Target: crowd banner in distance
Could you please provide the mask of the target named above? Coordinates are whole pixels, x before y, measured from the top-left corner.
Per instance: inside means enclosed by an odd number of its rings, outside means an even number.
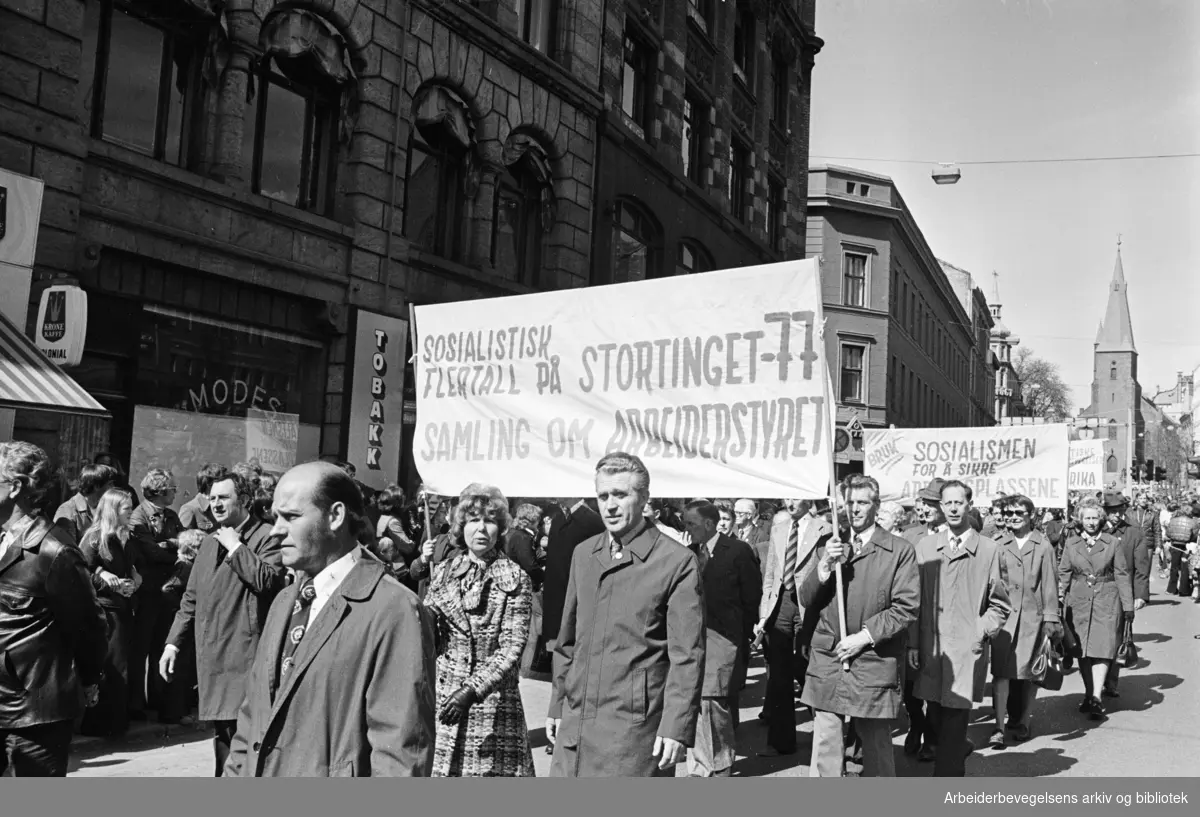
[[[1104,441],[1100,440],[1070,441],[1069,456],[1069,474],[1068,489],[1074,491],[1087,491],[1092,492],[1104,490],[1103,470],[1105,458]]]
[[[1064,424],[968,428],[896,429],[866,429],[864,433],[865,472],[879,481],[883,500],[915,500],[918,494],[932,479],[959,480],[972,487],[974,504],[983,505],[1007,494],[1024,494],[1039,507],[1066,509],[1068,494],[1068,426]]]
[[[596,462],[607,452],[623,451],[641,456],[650,471],[653,496],[825,497],[831,470],[824,391],[825,351],[819,337],[823,318],[816,258],[664,279],[416,307],[415,384],[418,410],[412,457],[428,489],[454,495],[471,482],[492,483],[511,496],[571,496],[591,493]]]

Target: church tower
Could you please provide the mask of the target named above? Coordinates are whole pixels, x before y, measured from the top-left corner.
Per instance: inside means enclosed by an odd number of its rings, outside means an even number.
[[[1100,418],[1102,427],[1106,424],[1109,455],[1105,470],[1105,482],[1115,482],[1124,490],[1138,478],[1132,464],[1143,459],[1143,421],[1141,409],[1142,392],[1138,380],[1138,355],[1134,339],[1127,296],[1127,286],[1118,242],[1117,255],[1104,319],[1099,328],[1094,347],[1094,368],[1091,405],[1085,415]]]

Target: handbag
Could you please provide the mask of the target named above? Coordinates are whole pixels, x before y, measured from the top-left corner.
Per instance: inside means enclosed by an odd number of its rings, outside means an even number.
[[[1031,666],[1034,683],[1041,688],[1053,691],[1061,690],[1064,675],[1063,666],[1063,658],[1051,640],[1042,636],[1039,651]]]
[[[1135,667],[1138,661],[1138,651],[1133,638],[1133,630],[1132,621],[1126,620],[1123,626],[1123,640],[1117,651],[1116,660],[1124,667],[1128,669]]]

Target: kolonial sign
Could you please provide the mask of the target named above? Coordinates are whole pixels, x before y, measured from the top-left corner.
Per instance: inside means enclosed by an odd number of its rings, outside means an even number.
[[[555,496],[590,493],[596,462],[607,452],[624,451],[641,457],[651,472],[651,494],[660,497],[724,496],[815,497],[827,495],[830,473],[822,317],[816,259],[672,278],[415,308],[417,424],[414,442],[414,460],[429,490],[454,496],[471,482],[493,483],[512,496]]]
[[[1037,507],[1066,508],[1068,493],[1068,427],[1064,424],[1052,425],[1004,426],[974,428],[897,429],[868,429],[864,431],[865,454],[865,472],[879,481],[883,501],[916,500],[917,495],[932,479],[959,480],[971,486],[975,505],[987,504],[1001,496],[1014,493],[1028,496]]]
[[[34,340],[39,350],[50,360],[62,367],[71,367],[79,365],[84,349],[87,330],[87,293],[77,286],[57,285],[44,290],[41,297],[34,333]]]
[[[1074,491],[1104,491],[1103,469],[1105,457],[1103,440],[1070,441],[1069,454],[1069,474],[1068,489]]]
[[[373,489],[381,490],[399,478],[403,404],[403,389],[407,344],[407,321],[358,308],[355,315],[354,343],[351,353],[350,407],[347,424],[347,461],[356,466],[356,479]]]

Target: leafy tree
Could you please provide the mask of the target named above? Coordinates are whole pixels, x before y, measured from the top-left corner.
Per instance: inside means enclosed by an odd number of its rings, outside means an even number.
[[[1032,349],[1023,346],[1018,348],[1013,365],[1021,384],[1022,402],[1029,416],[1040,417],[1052,422],[1063,421],[1069,418],[1072,406],[1069,389],[1061,377],[1058,365],[1036,356]]]

